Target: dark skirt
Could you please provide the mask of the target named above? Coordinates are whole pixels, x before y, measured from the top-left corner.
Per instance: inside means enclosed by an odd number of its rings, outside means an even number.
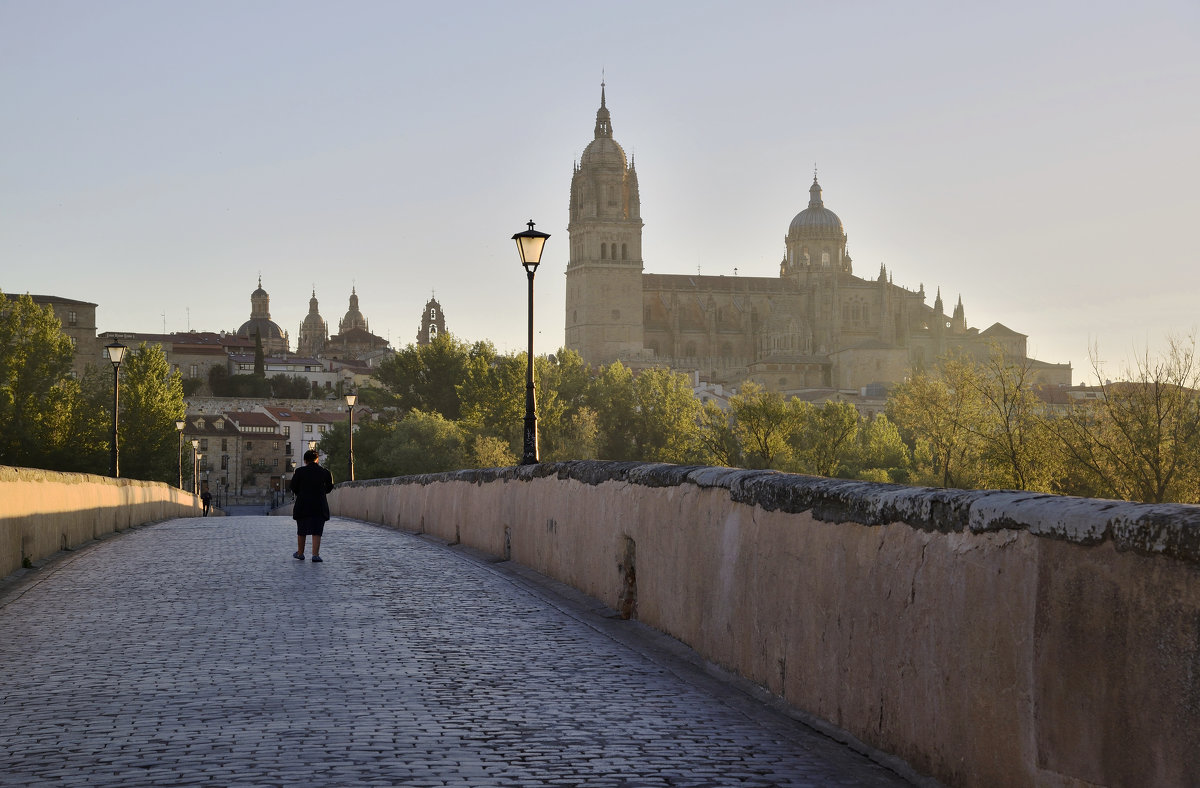
[[[305,517],[296,520],[297,528],[297,535],[303,536],[316,535],[318,536],[323,535],[323,529],[326,521],[320,517]]]

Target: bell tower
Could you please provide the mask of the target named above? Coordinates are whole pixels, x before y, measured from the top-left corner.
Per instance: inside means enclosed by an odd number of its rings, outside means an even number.
[[[569,211],[569,259],[566,271],[566,347],[578,351],[587,364],[607,364],[617,359],[643,355],[642,228],[639,190],[635,167],[612,136],[611,115],[606,105],[605,86],[602,82],[601,104],[596,116],[593,140],[588,144],[573,171]]]

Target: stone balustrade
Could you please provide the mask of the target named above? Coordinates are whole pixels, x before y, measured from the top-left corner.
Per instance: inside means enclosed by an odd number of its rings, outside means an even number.
[[[59,550],[72,548],[102,536],[136,525],[178,517],[196,516],[202,512],[199,499],[190,493],[164,483],[4,466],[0,466],[0,577],[4,577],[28,565],[43,560]]]
[[[1200,506],[1137,504],[1006,491],[964,491],[904,487],[746,470],[582,461],[344,483],[330,496],[333,513],[429,534],[523,564],[600,599],[614,609],[678,638],[706,658],[767,688],[795,708],[954,786],[1179,786],[1200,784],[1200,525]]]

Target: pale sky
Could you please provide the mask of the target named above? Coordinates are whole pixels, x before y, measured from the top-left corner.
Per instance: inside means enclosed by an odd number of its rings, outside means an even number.
[[[401,347],[415,340],[421,309],[435,291],[455,335],[519,351],[525,345],[526,283],[511,236],[531,218],[551,236],[536,281],[536,353],[554,352],[563,342],[567,212],[572,165],[591,139],[603,71],[615,138],[636,161],[641,190],[646,272],[776,276],[790,219],[806,206],[815,163],[827,206],[843,219],[856,274],[872,279],[884,262],[898,284],[942,291],[948,310],[961,294],[969,324],[983,329],[997,321],[1028,335],[1031,356],[1074,365],[1077,383],[1090,380],[1089,347],[1096,342],[1112,378],[1132,355],[1199,326],[1200,265],[1193,236],[1200,208],[1200,2],[1174,2],[654,2],[163,2],[0,0],[0,289],[96,301],[99,331],[234,330],[247,319],[260,272],[273,317],[295,341],[314,285],[325,318],[335,329],[355,285],[371,329]]]

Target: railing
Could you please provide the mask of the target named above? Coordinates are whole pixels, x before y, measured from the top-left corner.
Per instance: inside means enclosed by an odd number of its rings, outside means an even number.
[[[198,497],[167,484],[89,475],[0,466],[0,578],[37,563],[60,550],[72,548],[97,538],[132,526],[176,517],[197,516],[203,511]]]
[[[950,784],[972,786],[1101,785],[1200,785],[1200,575],[1200,506],[1136,504],[1003,491],[954,491],[824,479],[771,472],[624,463],[574,462],[342,483],[330,497],[334,513],[429,534],[530,566],[689,644],[703,657],[755,681],[804,713]]]

